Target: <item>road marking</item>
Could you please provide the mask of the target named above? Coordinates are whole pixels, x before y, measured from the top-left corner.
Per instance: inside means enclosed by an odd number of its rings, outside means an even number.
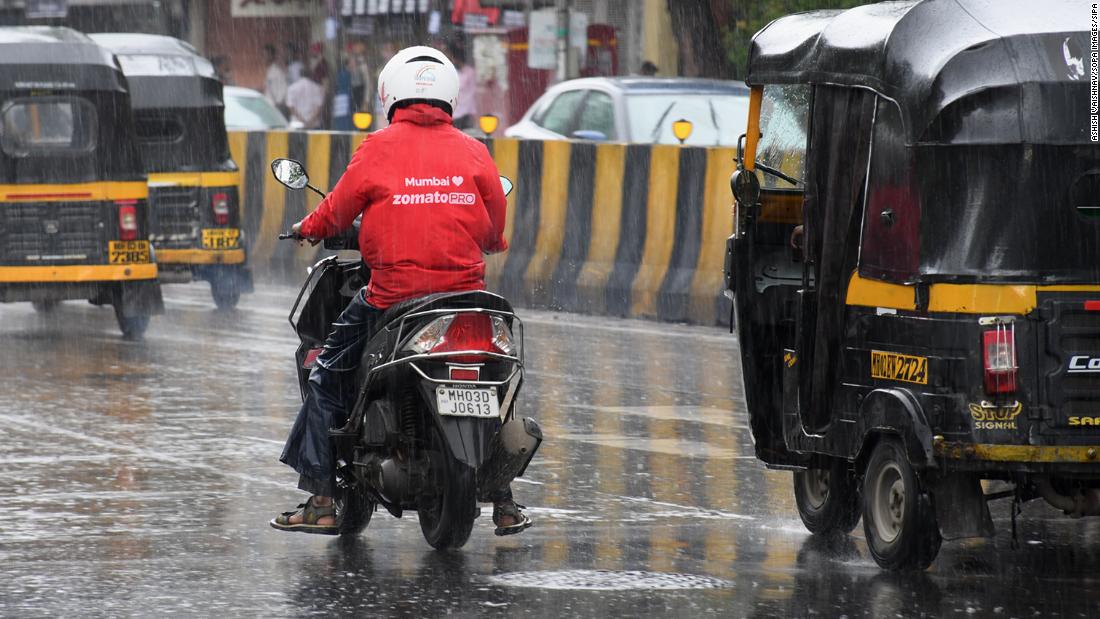
[[[51,424],[41,423],[9,415],[0,414],[0,421],[12,427],[33,430],[41,433],[59,435],[80,442],[91,444],[104,451],[119,451],[146,459],[165,463],[184,468],[206,471],[222,477],[234,478],[244,482],[283,489],[288,488],[286,483],[239,473],[228,471],[224,467],[205,464],[189,458],[170,456],[160,452],[121,444],[61,428]]]

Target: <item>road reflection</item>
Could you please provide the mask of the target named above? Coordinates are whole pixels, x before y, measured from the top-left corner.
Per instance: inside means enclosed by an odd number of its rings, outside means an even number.
[[[0,306],[0,375],[5,376],[0,408],[0,432],[4,437],[0,549],[0,597],[4,615],[81,615],[93,603],[105,614],[217,614],[276,616],[318,614],[354,615],[720,616],[1086,616],[1100,614],[1100,520],[1066,520],[1039,503],[1024,506],[1018,551],[1010,547],[1007,506],[993,506],[999,534],[990,540],[948,543],[929,572],[898,575],[881,572],[868,557],[860,528],[851,536],[816,538],[805,533],[794,507],[790,473],[767,471],[755,460],[743,410],[735,341],[717,330],[528,312],[529,370],[521,414],[539,419],[548,437],[526,477],[515,485],[517,500],[527,505],[537,525],[519,537],[495,538],[486,509],[462,552],[435,553],[422,541],[414,513],[398,521],[380,512],[360,539],[338,540],[274,532],[266,519],[300,499],[292,473],[275,460],[299,400],[289,358],[295,344],[284,319],[290,293],[263,288],[233,313],[212,312],[204,288],[181,287],[169,291],[169,314],[154,322],[144,343],[120,341],[112,315],[82,304],[66,304],[47,319],[19,306]]]

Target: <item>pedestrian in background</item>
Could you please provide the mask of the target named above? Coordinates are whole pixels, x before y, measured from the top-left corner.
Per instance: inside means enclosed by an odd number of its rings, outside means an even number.
[[[455,45],[450,48],[450,54],[459,76],[459,90],[458,101],[453,114],[453,125],[460,129],[467,129],[476,126],[478,112],[476,92],[477,88],[477,77],[475,68],[467,63],[466,53],[464,48]]]
[[[225,56],[216,56],[211,59],[211,64],[213,67],[217,79],[222,82],[223,85],[234,85],[231,74],[231,69],[228,60]]]
[[[286,56],[288,84],[292,84],[298,81],[303,73],[304,65],[298,46],[292,42],[286,42],[284,46]]]
[[[334,90],[332,98],[330,129],[340,131],[349,131],[354,130],[352,115],[354,111],[352,101],[353,79],[355,60],[351,54],[347,54],[344,59],[344,63],[336,73],[334,84]]]
[[[307,75],[303,75],[288,87],[286,99],[286,104],[291,115],[292,126],[296,125],[303,129],[318,129],[322,127],[322,117],[325,101],[325,92],[323,87],[315,82]]]
[[[287,74],[276,48],[268,43],[264,48],[267,65],[264,94],[269,101],[286,114],[286,100],[288,85]]]
[[[333,97],[333,83],[331,70],[324,56],[324,45],[320,42],[314,42],[310,45],[308,63],[306,69],[311,80],[320,85],[324,94],[323,104],[321,116],[321,128],[327,128],[331,126],[332,114],[330,103]]]

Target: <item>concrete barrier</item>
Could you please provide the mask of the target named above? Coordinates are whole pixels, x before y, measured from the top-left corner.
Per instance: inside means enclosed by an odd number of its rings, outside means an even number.
[[[487,258],[487,285],[522,306],[708,324],[722,324],[729,320],[729,305],[722,295],[725,240],[732,232],[731,198],[727,181],[734,168],[733,149],[648,145],[600,144],[566,141],[530,141],[504,138],[486,141],[501,173],[516,182],[509,200],[505,235],[511,248],[507,253]],[[320,202],[315,193],[286,190],[271,177],[269,162],[275,157],[289,157],[303,161],[315,187],[331,189],[365,134],[322,132],[229,133],[232,155],[241,168],[244,227],[250,246],[250,262],[258,273],[297,274],[318,257],[317,249],[275,240],[278,232],[287,229]]]

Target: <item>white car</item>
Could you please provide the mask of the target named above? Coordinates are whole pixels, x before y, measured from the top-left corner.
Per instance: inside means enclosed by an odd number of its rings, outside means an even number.
[[[699,146],[732,146],[745,131],[748,113],[749,89],[743,82],[688,78],[662,78],[640,77],[602,78],[572,79],[553,86],[537,100],[519,121],[504,132],[509,137],[546,140],[567,139],[639,143],[670,144],[680,143],[671,130],[673,122],[682,119],[690,120],[694,129],[684,144]]]
[[[258,91],[246,88],[230,86],[225,86],[223,90],[225,109],[225,122],[227,130],[253,130],[286,129],[290,126],[288,121],[282,113]]]

